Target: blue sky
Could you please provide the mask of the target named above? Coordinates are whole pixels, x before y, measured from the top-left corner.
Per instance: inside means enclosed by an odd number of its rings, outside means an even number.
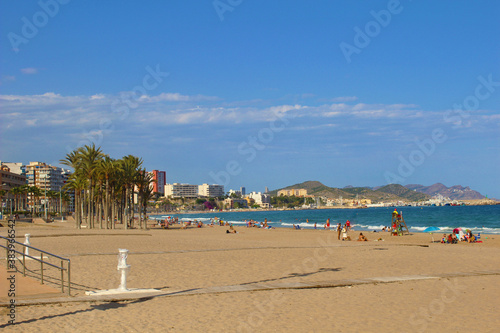
[[[196,183],[224,183],[227,190],[244,186],[249,190],[275,189],[308,180],[318,180],[329,186],[376,186],[393,182],[468,186],[492,197],[500,198],[500,59],[500,3],[496,1],[298,1],[224,0],[188,1],[119,1],[43,0],[39,2],[0,1],[0,160],[5,161],[43,161],[54,164],[78,146],[93,141],[114,159],[130,154],[142,157],[146,168],[167,170],[167,182]]]

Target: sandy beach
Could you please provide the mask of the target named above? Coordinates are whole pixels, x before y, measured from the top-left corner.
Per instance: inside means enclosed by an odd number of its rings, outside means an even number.
[[[415,234],[394,238],[387,233],[367,233],[368,242],[339,241],[335,231],[279,229],[267,230],[255,228],[237,227],[238,234],[226,234],[227,227],[220,226],[188,229],[110,230],[76,230],[71,222],[49,224],[17,226],[18,241],[24,241],[24,233],[31,233],[32,246],[71,259],[71,278],[74,288],[72,297],[84,297],[85,291],[117,288],[121,280],[117,268],[118,249],[129,249],[128,263],[131,267],[127,282],[127,288],[153,288],[162,291],[162,295],[145,300],[106,302],[89,301],[23,306],[16,307],[16,325],[7,325],[6,308],[2,308],[0,326],[4,332],[50,331],[55,332],[275,332],[413,332],[462,331],[469,328],[477,332],[494,332],[500,325],[500,235],[482,235],[483,243],[432,244],[430,234]],[[263,286],[261,290],[248,291],[232,290],[227,286]],[[213,290],[192,295],[181,293],[193,290]],[[297,288],[298,284],[325,287]],[[0,228],[0,235],[7,236],[7,228]],[[359,232],[352,231],[349,236],[356,239]],[[225,287],[224,292],[212,292],[218,287]],[[266,285],[281,287],[265,289]],[[369,283],[365,280],[378,278]]]

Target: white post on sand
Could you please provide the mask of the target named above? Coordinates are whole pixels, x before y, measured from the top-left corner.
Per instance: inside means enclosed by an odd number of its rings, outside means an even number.
[[[31,245],[30,240],[30,234],[25,234],[25,240],[24,245],[29,245],[27,246]],[[24,247],[24,253],[25,255],[29,255],[29,249],[28,247]]]
[[[130,268],[130,265],[127,265],[127,259],[129,251],[130,250],[124,249],[119,249],[119,253],[117,270],[121,270],[121,280],[120,285],[117,289],[121,291],[126,291],[128,290],[126,286],[127,273]]]

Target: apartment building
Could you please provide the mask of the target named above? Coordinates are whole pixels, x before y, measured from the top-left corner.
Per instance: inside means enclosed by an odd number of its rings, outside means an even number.
[[[207,184],[203,184],[198,186],[198,195],[202,197],[220,197],[224,196],[224,186],[222,185],[213,184],[211,185]]]
[[[175,183],[173,184],[165,184],[165,197],[175,198],[179,198],[183,197],[186,198],[209,197],[217,197],[224,196],[224,186],[215,184],[211,185],[207,184],[198,185],[184,184]]]
[[[197,198],[198,196],[198,185],[184,184],[175,183],[173,184],[166,184],[165,187],[165,197],[176,198]]]
[[[293,196],[300,197],[307,196],[307,189],[285,189],[278,191],[277,195],[280,196]]]

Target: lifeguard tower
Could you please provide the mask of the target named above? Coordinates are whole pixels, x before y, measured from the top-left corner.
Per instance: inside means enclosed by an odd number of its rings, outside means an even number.
[[[396,207],[392,213],[391,230],[391,234],[397,236],[402,236],[404,233],[409,234],[409,231],[402,214],[402,211],[398,212]]]

